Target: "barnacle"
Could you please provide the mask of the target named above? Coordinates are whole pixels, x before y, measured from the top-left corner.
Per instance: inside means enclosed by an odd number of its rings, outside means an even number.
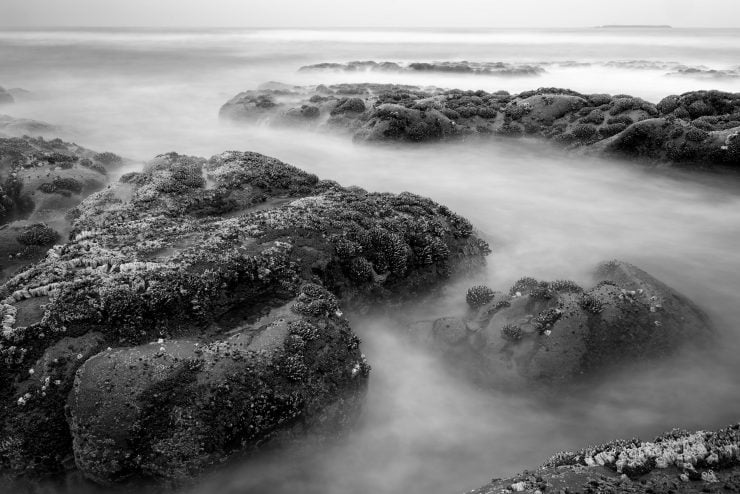
[[[470,288],[467,292],[466,297],[466,301],[471,308],[476,309],[490,302],[494,297],[494,291],[487,286],[479,285]]]

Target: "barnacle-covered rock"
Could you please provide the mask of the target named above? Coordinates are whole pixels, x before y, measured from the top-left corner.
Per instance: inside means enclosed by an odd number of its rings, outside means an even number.
[[[87,198],[69,214],[74,220],[68,243],[50,248],[41,261],[15,275],[0,287],[0,313],[3,323],[0,356],[3,395],[1,439],[13,440],[12,456],[0,456],[4,466],[29,473],[58,471],[72,451],[82,473],[98,481],[112,482],[130,475],[175,478],[190,476],[238,451],[316,424],[330,432],[354,416],[367,368],[339,308],[364,308],[378,301],[399,301],[431,288],[453,274],[481,266],[489,246],[474,235],[471,223],[443,206],[413,194],[370,193],[358,188],[345,188],[258,153],[228,152],[206,159],[169,153],[154,158],[141,172],[124,175],[119,182]],[[47,388],[27,369],[66,338],[83,338],[95,332],[83,350],[65,356],[59,384]],[[66,425],[65,405],[72,386],[71,374],[81,366],[69,404],[71,428]]]
[[[554,386],[571,384],[609,368],[632,362],[654,360],[669,355],[686,344],[703,345],[715,334],[707,316],[689,300],[638,268],[620,261],[612,261],[598,266],[595,278],[598,283],[586,292],[572,281],[542,282],[530,277],[520,279],[512,286],[508,295],[497,293],[473,315],[457,319],[470,330],[461,338],[456,338],[453,345],[444,344],[445,336],[431,330],[433,323],[416,322],[411,328],[411,334],[422,341],[429,342],[480,382],[496,386],[518,385],[524,382]]]
[[[588,447],[578,451],[557,453],[536,470],[526,471],[508,479],[496,479],[486,486],[469,492],[469,494],[497,494],[515,491],[532,493],[537,492],[628,492],[641,494],[678,492],[689,493],[712,492],[734,492],[740,487],[740,424],[715,431],[700,431],[692,432],[675,429],[659,436],[652,441],[642,441],[638,439],[618,440],[605,444]]]
[[[715,91],[698,91],[665,98],[657,105],[629,95],[588,95],[561,88],[543,88],[514,95],[503,92],[470,91],[384,84],[346,84],[301,87],[270,84],[260,89],[240,93],[222,106],[220,116],[233,120],[263,120],[277,124],[298,123],[348,132],[358,141],[398,141],[419,142],[461,138],[472,135],[516,137],[526,135],[549,139],[560,145],[651,162],[738,165],[737,158],[725,143],[729,136],[740,131],[740,94]],[[303,116],[309,106],[312,110],[310,119]]]
[[[51,228],[43,224],[34,224],[24,228],[21,233],[17,235],[16,240],[20,243],[26,245],[49,245],[55,243],[59,238],[59,234]]]
[[[56,139],[49,140],[24,136],[20,138],[0,138],[0,283],[11,273],[43,257],[47,247],[56,240],[47,235],[44,241],[32,240],[33,232],[39,233],[38,227],[33,226],[28,230],[29,225],[44,223],[47,227],[65,235],[69,228],[69,219],[64,216],[67,211],[81,202],[87,195],[102,188],[109,181],[105,175],[108,166],[96,160],[96,153],[82,147]],[[20,244],[15,242],[15,238],[23,239]]]
[[[307,432],[329,436],[337,434],[355,419],[362,402],[369,368],[358,349],[347,321],[335,314],[318,313],[298,316],[283,308],[225,338],[208,342],[187,339],[161,340],[139,346],[106,350],[87,360],[78,372],[70,399],[70,412],[76,464],[89,478],[102,483],[115,482],[131,476],[177,479],[190,477],[240,451],[252,451],[268,439],[284,442],[299,439]]]
[[[480,284],[469,289],[466,294],[466,303],[473,309],[477,309],[493,300],[495,292],[488,287]]]

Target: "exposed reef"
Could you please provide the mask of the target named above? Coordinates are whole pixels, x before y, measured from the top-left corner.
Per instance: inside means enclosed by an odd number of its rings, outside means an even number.
[[[132,478],[184,480],[236,454],[253,452],[268,442],[295,441],[310,431],[321,437],[339,434],[354,419],[363,397],[369,368],[341,309],[363,309],[377,302],[398,302],[430,289],[452,275],[481,267],[489,246],[474,235],[470,222],[431,200],[408,193],[385,194],[344,187],[258,153],[227,152],[207,159],[170,153],[156,157],[142,172],[123,175],[118,183],[92,195],[69,213],[74,221],[69,243],[52,247],[42,261],[10,278],[0,289],[2,408],[1,466],[17,474],[38,475],[62,472],[73,462],[86,477],[105,484]]]
[[[740,94],[715,91],[698,91],[666,97],[657,104],[626,95],[584,94],[565,89],[543,88],[514,95],[504,92],[467,91],[380,84],[344,84],[329,86],[295,87],[273,83],[256,90],[243,92],[228,101],[219,111],[222,118],[240,121],[264,121],[284,125],[304,125],[348,132],[358,141],[396,141],[421,142],[489,135],[515,137],[528,136],[546,139],[568,148],[601,154],[659,163],[740,166]]]
[[[90,194],[103,188],[108,181],[107,171],[123,164],[123,159],[111,153],[99,153],[59,139],[48,140],[24,136],[19,138],[0,138],[0,281],[6,278],[10,270],[17,269],[42,257],[49,245],[35,241],[20,241],[20,237],[29,240],[27,229],[37,223],[65,235],[69,227],[69,223],[64,214]]]
[[[466,61],[452,62],[448,61],[436,62],[412,62],[408,63],[394,62],[353,61],[345,63],[335,63],[327,62],[304,66],[298,70],[303,71],[323,71],[328,70],[332,71],[353,72],[372,71],[395,72],[434,72],[500,76],[536,76],[546,72],[544,68],[535,64],[522,64],[502,62],[470,62]]]
[[[464,370],[471,378],[483,385],[513,387],[540,385],[552,388],[592,379],[609,370],[636,363],[657,361],[688,345],[701,348],[714,339],[715,333],[707,316],[689,300],[638,268],[625,262],[611,261],[599,266],[595,274],[595,286],[587,290],[570,281],[543,282],[530,278],[522,278],[506,293],[494,292],[483,285],[469,289],[466,299],[470,309],[467,316],[443,318],[413,323],[408,329],[412,337],[441,353],[458,369]]]
[[[353,61],[344,63],[334,62],[325,62],[304,66],[298,70],[305,72],[325,71],[344,72],[394,72],[401,73],[430,72],[500,76],[525,77],[538,76],[547,72],[547,68],[553,67],[563,69],[601,67],[629,70],[662,71],[665,75],[709,79],[729,79],[740,78],[740,67],[713,68],[702,65],[694,66],[673,62],[649,60],[616,60],[603,62],[555,61],[524,63],[456,61],[412,62],[370,61]]]
[[[467,494],[493,494],[517,492],[535,493],[556,492],[579,493],[637,493],[644,494],[718,492],[737,492],[740,488],[740,425],[734,425],[724,429],[708,432],[703,431],[691,432],[676,429],[661,435],[649,443],[638,439],[615,441],[574,452],[562,452],[555,455],[537,470],[527,471],[508,479],[495,479],[489,484]]]

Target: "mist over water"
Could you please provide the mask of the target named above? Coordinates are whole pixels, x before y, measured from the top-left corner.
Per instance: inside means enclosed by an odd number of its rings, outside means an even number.
[[[318,62],[360,60],[418,61],[455,60],[516,62],[648,60],[731,68],[740,62],[740,30],[591,30],[417,31],[260,31],[214,30],[200,31],[116,30],[0,31],[0,86],[26,88],[34,94],[0,110],[16,117],[40,119],[64,127],[63,137],[99,151],[107,150],[142,161],[167,151],[207,156],[229,149],[258,151],[345,185],[357,185],[371,191],[409,191],[432,198],[471,220],[494,248],[484,272],[446,287],[440,301],[408,309],[407,320],[432,318],[462,312],[466,287],[479,282],[504,291],[518,278],[571,279],[589,286],[589,272],[598,261],[619,258],[636,264],[696,302],[710,314],[720,333],[722,349],[709,356],[691,352],[670,361],[601,377],[586,391],[546,402],[536,397],[475,388],[433,356],[402,338],[403,320],[349,315],[373,369],[365,412],[357,428],[340,441],[313,449],[279,450],[254,461],[233,461],[185,493],[441,493],[460,492],[537,465],[557,451],[637,435],[648,438],[673,427],[714,428],[739,420],[740,384],[736,382],[740,307],[740,178],[664,170],[563,153],[542,143],[507,139],[408,146],[354,145],[348,137],[296,129],[235,126],[217,121],[218,107],[238,92],[272,80],[289,83],[390,82],[515,92],[545,86],[565,87],[584,92],[627,93],[656,102],[665,95],[699,89],[740,90],[740,79],[707,80],[664,76],[665,71],[620,69],[601,66],[573,69],[548,67],[542,77],[503,77],[420,73],[297,73],[300,66]],[[77,483],[42,491],[80,492]]]

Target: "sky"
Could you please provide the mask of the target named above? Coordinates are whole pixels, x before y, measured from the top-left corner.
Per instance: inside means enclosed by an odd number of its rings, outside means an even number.
[[[10,27],[45,26],[192,27],[483,27],[582,27],[609,24],[668,24],[677,27],[740,27],[740,0],[444,0],[376,0],[364,1],[342,0],[0,0],[0,26]]]

